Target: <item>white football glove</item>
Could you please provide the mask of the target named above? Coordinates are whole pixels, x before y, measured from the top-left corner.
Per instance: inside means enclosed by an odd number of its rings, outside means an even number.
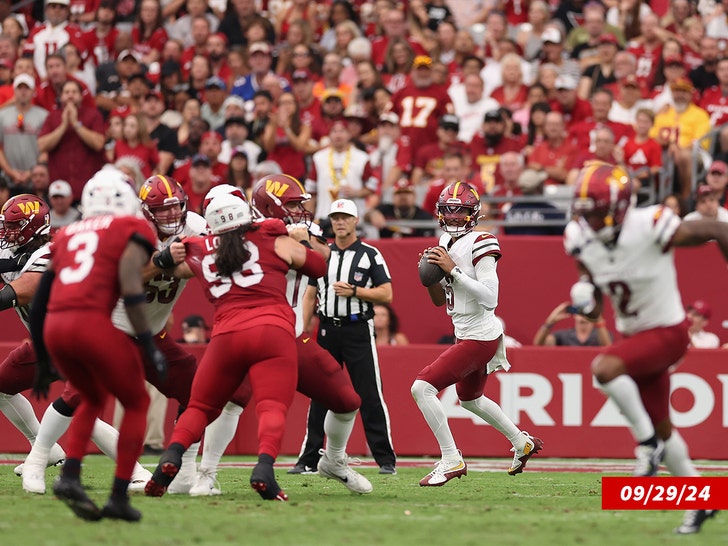
[[[571,287],[570,294],[572,305],[579,314],[587,315],[595,309],[596,303],[595,296],[594,298],[595,287],[591,282],[585,281],[578,281]]]

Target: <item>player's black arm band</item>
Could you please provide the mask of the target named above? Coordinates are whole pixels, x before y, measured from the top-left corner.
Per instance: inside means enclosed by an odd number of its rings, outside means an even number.
[[[125,296],[123,299],[124,306],[128,307],[138,305],[146,302],[147,297],[146,293],[140,293],[133,295]]]
[[[51,270],[47,270],[42,275],[38,285],[30,307],[30,312],[28,320],[29,329],[32,339],[34,348],[38,358],[48,360],[49,356],[43,338],[43,332],[48,303],[55,272]]]

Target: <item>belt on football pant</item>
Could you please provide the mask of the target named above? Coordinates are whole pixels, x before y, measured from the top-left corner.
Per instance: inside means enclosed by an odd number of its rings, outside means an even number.
[[[321,323],[335,326],[336,327],[357,323],[364,322],[372,318],[373,314],[364,313],[359,314],[354,314],[341,317],[328,317],[321,314],[318,315]]]

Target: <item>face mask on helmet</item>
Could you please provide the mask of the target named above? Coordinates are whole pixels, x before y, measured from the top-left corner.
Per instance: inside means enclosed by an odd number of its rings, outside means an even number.
[[[436,206],[440,227],[448,234],[459,237],[468,233],[474,229],[478,222],[478,215],[480,211],[480,198],[476,190],[468,184],[463,182],[455,182],[446,187],[441,193]]]
[[[156,227],[161,234],[169,236],[179,233],[185,225],[188,197],[179,183],[172,178],[160,175],[156,175],[147,179],[140,189],[139,194],[144,214]]]
[[[35,238],[50,233],[50,210],[47,204],[41,199],[34,195],[22,194],[11,198],[5,203],[0,211],[0,248],[16,251],[29,243]]]
[[[264,216],[270,218],[278,218],[289,224],[304,224],[310,227],[314,217],[311,212],[305,209],[303,204],[311,198],[310,194],[306,193],[302,185],[296,178],[282,174],[278,174],[265,177],[258,181],[253,188],[252,201],[255,208]]]
[[[83,219],[103,215],[122,216],[140,216],[141,209],[139,201],[132,187],[128,184],[126,175],[113,169],[102,169],[87,182],[83,189],[81,203]]]

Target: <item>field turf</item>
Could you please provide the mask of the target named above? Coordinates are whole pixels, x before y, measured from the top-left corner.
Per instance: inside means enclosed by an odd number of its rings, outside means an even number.
[[[630,464],[602,466],[589,462],[578,471],[562,471],[576,466],[570,461],[532,460],[524,473],[514,477],[506,475],[509,460],[471,461],[468,476],[434,489],[419,487],[418,482],[431,468],[432,460],[413,460],[399,464],[396,476],[381,476],[370,463],[358,469],[371,480],[375,492],[366,496],[354,496],[339,483],[316,476],[295,476],[284,473],[293,460],[282,458],[277,467],[277,479],[291,499],[288,503],[264,501],[248,485],[253,458],[227,456],[218,476],[224,496],[197,498],[165,495],[162,499],[135,494],[131,503],[144,513],[140,524],[104,520],[92,523],[77,519],[65,505],[50,493],[42,496],[25,493],[12,470],[18,455],[0,455],[0,536],[2,545],[93,545],[154,546],[213,545],[428,545],[557,546],[622,545],[728,545],[728,513],[720,513],[705,524],[700,534],[688,536],[673,535],[672,529],[681,523],[682,511],[601,511],[601,469],[626,475]],[[82,477],[91,497],[101,506],[106,500],[112,479],[113,463],[101,455],[86,457]],[[704,475],[726,475],[726,466],[710,465]],[[46,478],[49,492],[58,468],[50,468]],[[140,461],[151,469],[156,459],[144,456]]]

